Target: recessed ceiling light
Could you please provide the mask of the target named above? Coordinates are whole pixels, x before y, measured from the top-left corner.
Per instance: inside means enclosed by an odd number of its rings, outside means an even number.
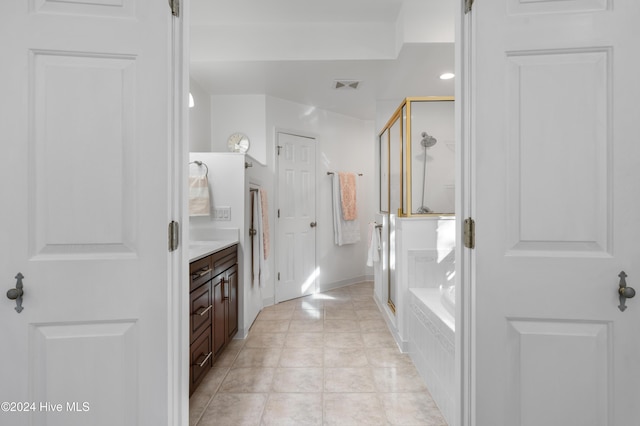
[[[443,80],[446,80],[454,78],[456,76],[452,73],[442,73],[439,78]]]

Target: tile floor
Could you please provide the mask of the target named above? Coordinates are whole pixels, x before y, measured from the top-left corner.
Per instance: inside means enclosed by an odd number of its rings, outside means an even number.
[[[257,318],[246,340],[234,339],[216,362],[203,382],[190,399],[190,426],[343,425],[406,425],[447,426],[445,421],[408,356],[399,351],[373,298],[373,283],[365,282],[264,308]]]

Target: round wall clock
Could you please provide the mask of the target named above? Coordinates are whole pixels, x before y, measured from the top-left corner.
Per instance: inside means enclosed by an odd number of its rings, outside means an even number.
[[[249,139],[244,133],[237,132],[229,136],[228,141],[228,148],[231,152],[246,153],[248,150],[250,144]]]

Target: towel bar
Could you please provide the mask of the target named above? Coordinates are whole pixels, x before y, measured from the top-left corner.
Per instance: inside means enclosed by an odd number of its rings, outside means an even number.
[[[333,175],[336,173],[334,172],[329,171],[325,174],[329,175]],[[363,174],[361,173],[357,173],[358,176],[363,176]]]
[[[205,177],[209,178],[208,177],[208,168],[207,164],[202,162],[202,161],[197,160],[189,163],[190,164],[195,164],[200,167],[204,166],[206,170],[205,175]]]

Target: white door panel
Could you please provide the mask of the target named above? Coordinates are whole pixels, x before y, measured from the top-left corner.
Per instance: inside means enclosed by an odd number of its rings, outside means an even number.
[[[276,303],[316,292],[316,228],[311,226],[315,221],[315,141],[310,138],[283,133],[278,133],[278,201],[279,217],[277,221],[278,237],[276,245],[278,254],[276,284]]]
[[[2,3],[0,48],[4,63],[0,72],[0,107],[3,153],[0,157],[0,193],[3,199],[0,221],[5,226],[0,252],[0,280],[2,284],[0,308],[0,401],[23,403],[12,411],[0,413],[0,425],[160,425],[169,423],[168,294],[171,272],[167,247],[167,225],[169,221],[170,73],[171,14],[167,4],[149,0],[92,0],[88,1],[10,0]],[[24,274],[23,312],[15,312],[16,303],[3,296],[14,285],[17,272]]]
[[[618,310],[618,273],[628,272],[627,285],[640,288],[639,247],[640,230],[633,216],[640,206],[636,185],[640,180],[640,154],[633,115],[640,92],[635,74],[638,64],[636,42],[640,35],[635,19],[640,15],[639,3],[598,0],[540,2],[509,0],[505,2],[476,2],[473,8],[472,111],[474,131],[472,141],[475,188],[473,214],[476,221],[475,276],[471,285],[475,300],[475,362],[474,389],[475,425],[624,426],[638,423],[640,409],[636,399],[640,391],[640,341],[636,338],[640,315],[640,299],[629,299],[627,311]]]

